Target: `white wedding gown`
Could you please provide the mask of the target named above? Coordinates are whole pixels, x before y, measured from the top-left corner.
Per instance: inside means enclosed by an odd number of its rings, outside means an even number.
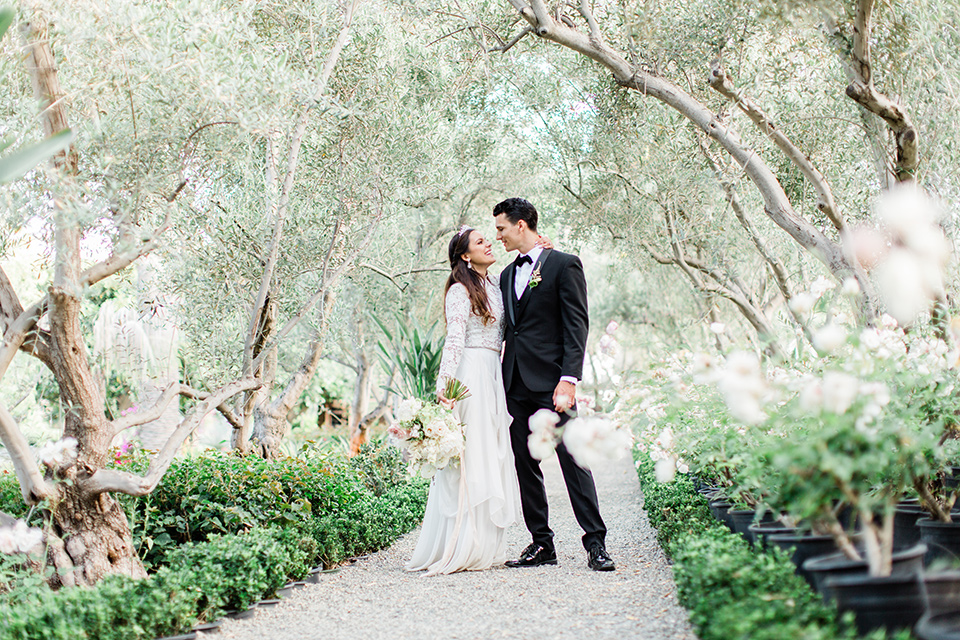
[[[443,389],[448,378],[457,378],[468,388],[471,396],[455,404],[454,413],[464,426],[465,444],[461,465],[449,465],[437,472],[432,481],[420,536],[415,550],[406,567],[409,571],[427,570],[427,575],[444,574],[467,570],[485,570],[506,561],[504,533],[506,528],[521,520],[519,488],[510,441],[509,428],[511,418],[507,411],[500,360],[503,325],[503,303],[496,275],[486,283],[487,294],[495,321],[485,326],[478,317],[470,312],[470,302],[465,286],[456,283],[448,290],[445,301],[447,335],[438,378],[438,389]]]

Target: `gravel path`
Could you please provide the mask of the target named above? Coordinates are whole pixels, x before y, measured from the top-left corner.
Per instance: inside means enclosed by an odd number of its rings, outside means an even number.
[[[403,565],[415,546],[419,530],[406,535],[390,548],[363,558],[335,573],[325,574],[319,584],[305,586],[273,608],[259,609],[251,619],[226,621],[220,629],[220,638],[243,640],[347,640],[520,639],[541,640],[557,638],[593,639],[696,640],[687,619],[686,611],[677,604],[671,571],[644,511],[637,477],[629,459],[614,463],[595,473],[602,512],[608,528],[607,549],[619,565],[616,572],[599,573],[588,570],[580,539],[581,532],[574,519],[555,458],[543,463],[560,565],[525,569],[500,568],[433,577],[403,572]],[[529,541],[527,532],[520,524],[509,531],[509,556],[514,557]]]

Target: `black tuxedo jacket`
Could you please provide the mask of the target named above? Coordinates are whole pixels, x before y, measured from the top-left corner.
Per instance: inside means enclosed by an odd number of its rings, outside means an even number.
[[[534,267],[534,274],[539,267],[541,280],[535,287],[526,286],[518,302],[515,291],[515,264],[510,265],[501,273],[500,283],[506,317],[504,338],[503,377],[505,389],[510,390],[515,370],[519,371],[523,384],[532,392],[553,392],[562,375],[581,379],[588,328],[588,312],[586,284],[582,264],[577,256],[553,250],[543,250]]]

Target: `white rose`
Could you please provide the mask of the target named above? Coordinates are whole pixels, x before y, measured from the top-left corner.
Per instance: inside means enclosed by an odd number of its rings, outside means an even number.
[[[422,407],[422,403],[418,400],[410,398],[402,401],[398,407],[396,413],[397,419],[401,422],[405,422],[413,419],[417,413]]]

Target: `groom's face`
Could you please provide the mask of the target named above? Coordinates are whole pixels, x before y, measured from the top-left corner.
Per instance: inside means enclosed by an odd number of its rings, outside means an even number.
[[[511,222],[506,215],[501,213],[495,217],[495,222],[497,233],[496,238],[503,243],[504,247],[507,252],[511,252],[519,249],[522,234],[522,230],[521,226],[522,220],[517,222],[516,224]]]

